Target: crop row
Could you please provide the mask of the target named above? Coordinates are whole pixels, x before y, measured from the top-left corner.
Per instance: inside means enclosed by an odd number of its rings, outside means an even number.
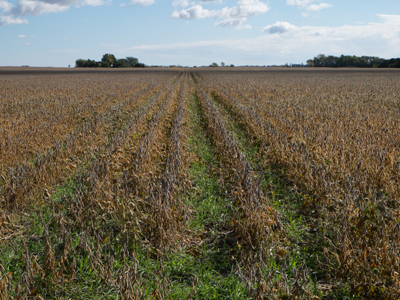
[[[173,195],[175,189],[184,181],[185,167],[181,165],[182,133],[187,107],[187,77],[181,76],[169,81],[148,101],[131,116],[123,129],[113,134],[104,146],[100,146],[96,153],[98,157],[87,164],[75,175],[70,183],[61,188],[55,188],[44,202],[42,207],[52,206],[52,212],[45,209],[40,212],[44,228],[44,236],[29,242],[29,250],[33,247],[45,254],[43,259],[38,259],[38,252],[32,252],[27,249],[20,259],[25,271],[20,276],[20,283],[10,285],[9,290],[18,295],[32,296],[32,291],[44,290],[51,294],[53,289],[74,281],[83,263],[85,267],[99,276],[104,284],[111,285],[119,290],[122,298],[130,299],[142,293],[144,289],[136,276],[135,251],[131,248],[138,243],[151,249],[161,249],[157,245],[162,245],[172,231],[154,220],[167,217],[171,221],[170,211],[176,211],[172,203],[178,204]],[[116,270],[113,261],[122,254],[125,264],[122,270]],[[173,178],[173,186],[167,188],[167,194],[160,189]],[[173,148],[168,158],[162,152],[167,146]],[[160,201],[163,202],[164,211],[154,205]],[[161,230],[168,230],[168,234],[159,234]],[[62,245],[63,251],[55,251]],[[162,176],[152,176],[158,173]],[[169,120],[175,115],[172,122]]]
[[[67,175],[66,171],[73,172],[81,162],[87,161],[95,153],[102,152],[104,147],[109,147],[113,145],[113,141],[119,137],[124,130],[121,126],[129,127],[134,123],[140,113],[136,114],[133,118],[128,115],[139,108],[141,111],[146,108],[145,104],[148,97],[156,91],[161,89],[164,84],[163,82],[156,87],[148,86],[135,93],[123,102],[116,103],[102,113],[95,114],[73,129],[65,136],[63,140],[56,140],[53,146],[43,152],[37,151],[36,155],[28,159],[23,160],[16,166],[7,170],[2,176],[1,195],[2,199],[8,207],[23,204],[23,198],[26,203],[34,196],[41,197],[44,191],[45,187],[50,186],[58,182],[62,177]],[[110,137],[111,141],[107,143],[107,135],[111,135]],[[116,120],[121,124],[115,127]],[[152,103],[152,99],[147,104]],[[39,188],[39,192],[34,190]]]
[[[235,233],[240,252],[240,262],[238,272],[247,284],[250,295],[257,299],[272,297],[282,294],[302,295],[305,293],[294,284],[291,278],[283,277],[278,281],[273,282],[271,273],[268,266],[268,260],[274,257],[285,254],[280,246],[280,239],[284,234],[285,230],[282,226],[278,212],[269,204],[270,200],[262,191],[261,186],[264,174],[257,174],[253,169],[248,159],[241,150],[237,140],[229,131],[219,110],[210,96],[204,90],[208,85],[202,78],[195,76],[197,83],[198,93],[197,95],[213,141],[217,148],[218,158],[221,162],[223,167],[221,171],[229,188],[235,209],[232,216],[231,228]],[[306,280],[305,273],[300,272],[294,283]]]
[[[0,111],[0,118],[2,125],[0,129],[0,172],[4,172],[9,167],[13,167],[23,159],[28,159],[49,148],[58,140],[64,139],[67,134],[92,121],[97,121],[98,116],[110,111],[117,116],[120,112],[120,107],[124,101],[136,100],[135,94],[146,87],[150,90],[158,85],[167,78],[169,73],[158,76],[130,78],[133,82],[124,80],[99,77],[91,78],[72,78],[55,76],[51,78],[43,77],[43,82],[39,78],[35,79],[30,77],[19,80],[1,80],[5,87],[1,92]],[[25,88],[19,88],[22,84]]]
[[[237,84],[237,75],[227,74],[202,73],[215,98],[232,111],[250,134],[259,140],[268,159],[286,170],[286,176],[300,186],[307,189],[309,196],[304,198],[303,209],[317,210],[314,214],[319,234],[325,243],[325,270],[332,270],[336,277],[351,284],[352,294],[381,295],[397,295],[399,287],[395,278],[399,271],[399,257],[398,221],[400,164],[399,159],[399,110],[395,107],[394,86],[388,86],[389,77],[372,84],[369,78],[325,78],[327,83],[324,87],[313,77],[305,76],[296,80],[280,77],[280,84],[273,84],[265,78],[247,76],[245,84]]]

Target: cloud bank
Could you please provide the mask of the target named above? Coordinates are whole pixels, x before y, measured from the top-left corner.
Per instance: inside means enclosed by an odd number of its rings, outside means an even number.
[[[312,56],[322,53],[336,55],[346,54],[363,55],[374,55],[387,58],[398,56],[397,49],[400,49],[400,15],[378,15],[381,21],[369,23],[365,25],[345,25],[337,27],[319,26],[297,26],[288,22],[281,21],[265,26],[262,30],[263,34],[258,37],[249,39],[233,39],[202,41],[191,43],[158,44],[146,45],[138,45],[122,51],[141,53],[140,55],[149,54],[164,56],[170,55],[188,57],[188,61],[196,62],[200,59],[206,59],[210,57],[215,57],[215,53],[230,54],[234,57],[243,57],[247,64],[254,60],[254,64],[268,64],[283,63],[290,57],[289,63],[297,63],[304,62]],[[226,60],[223,56],[219,59]]]

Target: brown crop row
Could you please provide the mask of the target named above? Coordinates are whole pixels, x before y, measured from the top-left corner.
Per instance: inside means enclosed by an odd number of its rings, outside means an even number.
[[[266,73],[227,73],[201,72],[213,92],[214,97],[229,107],[251,135],[259,139],[264,151],[273,163],[285,168],[287,176],[300,186],[307,189],[311,196],[304,199],[303,208],[309,207],[317,210],[319,233],[325,242],[326,270],[333,269],[336,277],[351,283],[352,293],[372,296],[397,297],[400,287],[396,279],[399,272],[400,252],[399,228],[400,166],[400,145],[399,74],[388,73],[378,74],[363,72],[357,74],[339,73],[299,73],[297,77],[287,73],[276,74]]]
[[[272,207],[268,198],[262,191],[263,172],[259,174],[253,170],[250,162],[241,150],[242,146],[228,130],[228,120],[224,120],[222,111],[215,105],[210,87],[202,78],[196,76],[199,92],[198,96],[214,142],[218,150],[218,157],[222,164],[223,168],[220,172],[224,174],[221,179],[225,180],[224,186],[228,186],[235,205],[231,226],[235,234],[236,242],[241,250],[239,256],[241,263],[237,265],[237,271],[241,278],[247,284],[249,295],[255,299],[275,299],[283,295],[305,298],[312,297],[312,292],[305,286],[301,286],[309,280],[306,275],[309,271],[305,265],[292,268],[293,277],[274,278],[274,273],[268,261],[278,259],[280,266],[281,272],[286,273],[286,267],[283,258],[287,255],[284,246],[286,239],[286,229],[281,222],[280,214]],[[203,90],[209,90],[209,95]]]
[[[9,167],[13,167],[22,160],[31,158],[53,146],[57,140],[62,140],[67,134],[76,130],[78,126],[91,121],[108,110],[117,115],[123,102],[132,98],[136,92],[146,87],[150,90],[168,78],[172,74],[160,72],[159,76],[117,76],[112,78],[98,75],[89,77],[82,75],[72,77],[64,76],[45,76],[33,77],[29,76],[13,77],[0,77],[0,121],[2,125],[0,129],[0,172],[4,172]]]
[[[79,164],[86,161],[96,153],[106,151],[102,149],[114,144],[115,140],[124,132],[118,127],[123,126],[129,127],[134,120],[128,115],[140,108],[149,96],[157,90],[161,89],[164,84],[163,82],[156,87],[148,86],[135,93],[126,100],[113,105],[103,112],[89,117],[75,128],[71,129],[70,133],[63,139],[55,141],[54,145],[42,153],[38,152],[29,160],[26,158],[15,167],[7,170],[2,176],[2,185],[1,198],[9,208],[21,204],[28,203],[31,198],[35,196],[41,198],[45,189],[57,183],[59,180],[75,171]],[[111,135],[111,141],[107,143],[106,135]]]
[[[168,82],[143,106],[136,111],[128,121],[124,129],[115,133],[98,153],[98,157],[89,166],[78,172],[74,179],[76,185],[73,194],[63,192],[59,201],[53,205],[53,218],[50,224],[43,223],[45,230],[44,237],[46,241],[44,251],[46,258],[42,264],[38,262],[35,254],[27,249],[21,259],[26,268],[21,276],[22,280],[18,285],[5,286],[21,297],[28,297],[31,291],[41,289],[44,281],[46,286],[57,285],[73,281],[78,270],[77,265],[83,262],[79,260],[83,253],[87,253],[89,267],[101,278],[103,283],[110,284],[119,289],[122,298],[131,299],[143,292],[142,287],[134,266],[125,265],[123,270],[115,274],[112,263],[114,254],[109,257],[110,264],[106,264],[102,258],[107,247],[107,240],[115,241],[110,247],[115,247],[126,260],[136,256],[129,250],[132,244],[141,243],[147,247],[163,250],[157,246],[159,238],[167,238],[165,234],[157,237],[159,223],[153,223],[161,211],[154,204],[159,201],[151,190],[158,194],[157,182],[169,181],[169,176],[161,173],[175,175],[174,185],[182,185],[185,177],[185,165],[175,168],[176,160],[182,160],[180,153],[183,141],[181,137],[186,104],[187,94],[186,82],[182,75]],[[179,146],[169,160],[161,153],[167,144]],[[64,244],[62,254],[54,254],[54,244]],[[49,228],[60,230],[60,234],[56,237],[49,236]],[[80,238],[79,247],[72,247],[72,241],[78,234]],[[172,204],[174,196],[161,193],[160,197],[165,201],[167,196]],[[168,192],[174,193],[174,186]],[[166,138],[170,130],[171,136]],[[161,174],[153,178],[153,174]],[[180,94],[179,106],[177,100]],[[173,205],[166,210],[172,210]],[[165,244],[160,240],[160,246]]]

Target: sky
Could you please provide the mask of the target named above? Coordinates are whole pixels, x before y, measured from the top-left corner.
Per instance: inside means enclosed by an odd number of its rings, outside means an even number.
[[[220,0],[0,0],[0,66],[34,66],[73,67],[77,58],[101,60],[104,53],[112,53],[118,58],[133,56],[148,65],[171,65],[194,66],[209,65],[213,62],[238,65],[267,65],[293,63],[304,63],[318,54],[335,55],[365,55],[386,58],[400,57],[400,0]]]

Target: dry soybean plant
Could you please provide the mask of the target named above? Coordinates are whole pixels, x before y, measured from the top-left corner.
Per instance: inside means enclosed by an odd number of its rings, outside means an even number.
[[[243,299],[319,299],[314,292],[323,297],[357,296],[363,299],[398,299],[400,295],[400,209],[399,205],[400,189],[400,73],[393,71],[248,69],[198,69],[194,72],[170,69],[87,73],[79,71],[69,73],[22,72],[0,77],[0,299],[45,299],[68,295],[67,287],[75,288],[96,277],[98,288],[106,288],[122,299],[173,299],[178,287],[191,286],[187,299],[201,298],[202,274],[188,275],[182,269],[171,275],[169,258],[176,254],[201,264],[215,239],[227,239],[223,250],[229,254],[231,272],[247,292]],[[212,147],[218,166],[213,179],[232,209],[228,224],[222,223],[224,234],[192,230],[189,223],[196,215],[196,207],[191,207],[186,197],[198,197],[190,169],[196,160],[190,151],[189,140],[193,136],[192,116],[199,117],[201,132]],[[264,183],[266,171],[279,173],[299,200],[296,216],[307,220],[306,239],[297,245],[284,215],[285,207],[273,202],[270,184]],[[291,265],[288,252],[314,246],[319,249],[312,264],[306,260]],[[255,163],[245,153],[245,147],[257,147]],[[244,136],[241,140],[232,132],[235,123]],[[150,259],[153,265],[145,273],[143,257]],[[321,285],[330,286],[325,294],[320,290]],[[219,276],[229,278],[225,269]],[[246,146],[242,140],[254,141]],[[314,282],[309,274],[317,274]]]
[[[304,198],[303,206],[318,209],[318,231],[326,243],[324,268],[332,272],[335,277],[351,284],[351,294],[371,297],[398,298],[399,246],[399,170],[400,133],[398,88],[399,74],[395,72],[334,72],[247,72],[200,72],[213,90],[213,95],[232,109],[251,134],[258,138],[271,161],[285,169],[287,177],[309,192]]]

